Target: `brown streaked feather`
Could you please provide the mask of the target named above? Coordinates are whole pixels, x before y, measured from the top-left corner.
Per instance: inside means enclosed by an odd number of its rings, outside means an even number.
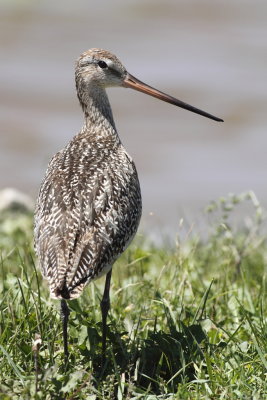
[[[84,286],[92,280],[98,277],[104,269],[108,268],[122,252],[136,230],[140,219],[141,207],[140,189],[134,164],[120,143],[116,141],[104,140],[109,150],[103,149],[103,143],[91,139],[89,143],[81,133],[75,137],[69,145],[52,159],[40,192],[36,213],[35,238],[36,248],[44,276],[48,279],[52,297],[59,298],[71,298],[78,297]]]

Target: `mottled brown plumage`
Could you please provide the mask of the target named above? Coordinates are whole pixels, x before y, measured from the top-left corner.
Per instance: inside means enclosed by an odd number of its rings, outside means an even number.
[[[73,299],[78,297],[89,282],[108,272],[104,294],[101,304],[103,327],[103,356],[105,351],[106,331],[106,319],[109,306],[109,289],[112,264],[125,249],[135,234],[141,217],[141,198],[139,182],[135,166],[131,158],[123,147],[117,132],[105,88],[112,86],[130,87],[212,119],[216,120],[220,119],[154,89],[130,75],[116,57],[107,51],[96,49],[92,49],[82,54],[76,64],[75,74],[77,94],[85,116],[84,124],[81,130],[64,149],[57,153],[51,160],[39,192],[35,215],[35,246],[42,274],[48,281],[52,298],[61,299],[63,318],[64,346],[66,359],[68,355],[67,344],[67,332],[68,308],[65,299]]]
[[[139,182],[135,166],[132,160],[123,147],[116,131],[111,109],[104,88],[86,81],[87,74],[86,67],[81,67],[90,56],[96,57],[109,58],[125,71],[116,58],[103,51],[90,50],[82,55],[76,65],[76,82],[78,95],[85,114],[85,124],[82,129],[65,148],[54,156],[50,163],[39,193],[35,217],[35,241],[41,269],[49,284],[52,297],[70,299],[78,297],[86,284],[109,270],[116,259],[126,248],[137,229],[141,214],[141,198]]]

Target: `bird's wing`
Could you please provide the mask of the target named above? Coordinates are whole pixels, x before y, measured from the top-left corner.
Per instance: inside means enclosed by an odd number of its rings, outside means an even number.
[[[78,297],[84,286],[111,265],[124,249],[127,243],[136,231],[140,217],[139,213],[135,216],[136,210],[141,202],[139,185],[134,166],[130,160],[118,163],[124,165],[123,169],[113,165],[107,154],[93,155],[93,163],[90,156],[83,160],[71,159],[68,153],[68,162],[64,164],[67,155],[62,152],[57,154],[50,164],[48,171],[40,191],[35,220],[35,242],[41,268],[45,277],[48,279],[52,297]],[[137,194],[132,198],[128,196],[129,188]]]

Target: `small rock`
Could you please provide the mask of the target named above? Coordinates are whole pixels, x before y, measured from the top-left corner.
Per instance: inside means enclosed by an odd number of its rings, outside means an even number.
[[[34,206],[34,202],[32,198],[28,195],[16,189],[12,188],[6,188],[2,190],[0,190],[0,212],[7,211],[33,212]]]

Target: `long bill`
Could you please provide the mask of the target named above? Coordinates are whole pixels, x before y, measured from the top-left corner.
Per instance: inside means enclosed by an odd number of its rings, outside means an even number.
[[[173,97],[162,92],[144,83],[130,74],[128,72],[123,82],[123,86],[142,92],[159,99],[182,108],[198,114],[211,119],[217,121],[223,122],[223,120],[208,113],[186,103]]]

